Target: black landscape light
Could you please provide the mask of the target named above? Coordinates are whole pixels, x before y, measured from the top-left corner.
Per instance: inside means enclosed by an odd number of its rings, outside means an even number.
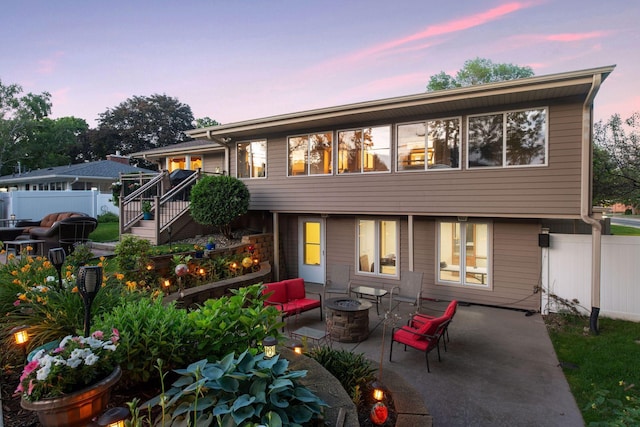
[[[56,248],[50,248],[48,254],[48,258],[51,263],[55,268],[57,272],[58,276],[58,282],[60,291],[62,288],[62,274],[61,270],[66,258],[65,250],[61,246]]]
[[[102,284],[102,267],[98,266],[84,266],[79,269],[77,281],[78,290],[83,299],[84,305],[84,336],[88,337],[90,333],[90,315],[91,305]]]

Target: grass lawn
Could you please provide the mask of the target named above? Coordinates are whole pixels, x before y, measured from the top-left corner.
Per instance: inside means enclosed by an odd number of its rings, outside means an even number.
[[[119,240],[119,222],[101,222],[93,232],[89,235],[89,239],[95,242],[110,242]]]
[[[640,236],[640,228],[617,225],[612,224],[611,227],[611,232],[614,236],[615,235]]]
[[[604,318],[599,319],[599,335],[589,334],[589,318],[554,314],[546,317],[547,327],[557,355],[577,403],[582,412],[586,425],[596,422],[600,425],[640,425],[640,353],[640,323]],[[614,413],[616,409],[629,411],[624,415],[618,415]],[[627,423],[619,423],[622,418]]]

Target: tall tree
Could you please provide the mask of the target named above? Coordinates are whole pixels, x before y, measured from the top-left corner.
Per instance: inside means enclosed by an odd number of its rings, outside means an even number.
[[[465,61],[464,65],[457,73],[455,77],[447,74],[443,71],[430,77],[427,87],[427,92],[468,86],[486,83],[496,82],[529,77],[534,75],[532,68],[528,66],[519,66],[509,63],[493,63],[490,59],[478,58]]]
[[[181,142],[189,139],[183,131],[193,128],[194,118],[191,109],[188,105],[180,103],[178,99],[163,95],[156,94],[146,97],[138,96],[128,99],[116,107],[101,114],[98,123],[98,129],[101,133],[93,136],[101,136],[108,137],[112,153],[118,150],[125,154],[161,147]],[[99,145],[101,141],[94,141]]]
[[[640,112],[636,112],[624,121],[619,115],[615,114],[606,121],[599,121],[594,126],[594,202],[606,204],[619,203],[628,204],[636,207],[640,206]]]
[[[207,116],[204,116],[206,117],[196,119],[195,122],[195,127],[198,128],[203,128],[211,126],[218,126],[222,124],[213,119]]]
[[[21,86],[14,84],[4,86],[0,80],[0,175],[11,174],[15,167],[27,157],[30,137],[36,132],[40,122],[50,114],[51,109],[50,94],[46,92],[39,94],[28,93],[24,96],[20,96],[23,90]]]

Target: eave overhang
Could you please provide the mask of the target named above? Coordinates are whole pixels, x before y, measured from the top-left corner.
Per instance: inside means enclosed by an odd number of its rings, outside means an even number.
[[[311,129],[333,128],[354,123],[373,123],[383,120],[387,121],[409,117],[425,117],[453,114],[462,111],[469,111],[507,105],[538,102],[557,99],[569,99],[584,100],[590,91],[594,75],[600,75],[603,81],[612,72],[615,65],[578,71],[541,76],[432,92],[298,112],[185,131],[192,138],[210,139],[222,144],[229,138],[233,140],[277,133],[293,134]]]

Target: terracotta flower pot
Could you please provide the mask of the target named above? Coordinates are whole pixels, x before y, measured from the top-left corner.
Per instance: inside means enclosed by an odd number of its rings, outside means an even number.
[[[39,420],[43,427],[84,427],[104,410],[108,404],[112,387],[118,382],[121,376],[121,368],[117,366],[110,375],[97,383],[75,392],[59,397],[42,399],[35,401],[21,400],[21,405],[24,409],[36,412]]]

